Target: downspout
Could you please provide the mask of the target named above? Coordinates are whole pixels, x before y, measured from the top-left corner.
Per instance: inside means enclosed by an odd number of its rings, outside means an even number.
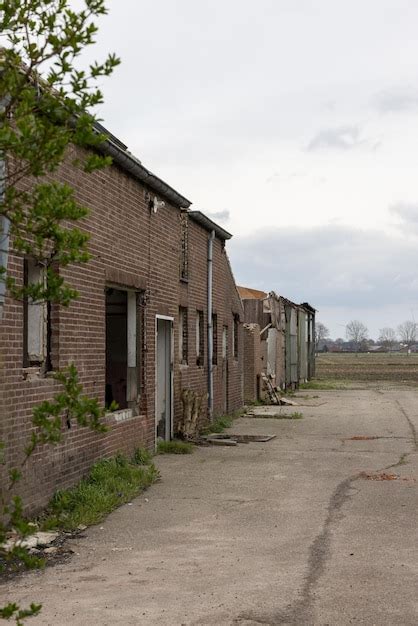
[[[215,238],[215,231],[212,230],[208,239],[207,272],[207,314],[208,318],[207,322],[208,334],[208,413],[209,421],[211,422],[213,418],[213,242]]]
[[[6,289],[6,280],[8,260],[9,250],[9,242],[10,220],[4,215],[0,215],[0,321],[2,320],[4,308]],[[4,155],[0,154],[0,207],[4,198],[6,176],[6,164]],[[10,98],[4,96],[0,101],[0,111],[3,115],[5,108]]]
[[[6,288],[6,277],[9,249],[9,239],[10,221],[6,216],[2,215],[0,217],[0,322],[3,316],[5,298]],[[5,170],[5,161],[0,156],[0,206],[2,202],[4,194]]]

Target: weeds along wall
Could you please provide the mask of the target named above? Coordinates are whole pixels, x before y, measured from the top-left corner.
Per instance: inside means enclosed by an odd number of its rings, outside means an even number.
[[[40,447],[29,461],[20,487],[29,510],[34,511],[43,507],[56,489],[69,487],[85,474],[95,460],[121,452],[129,454],[138,446],[155,447],[155,331],[157,314],[174,318],[174,429],[182,414],[181,389],[188,387],[202,393],[207,392],[207,242],[209,234],[198,222],[188,219],[188,278],[180,281],[182,211],[161,194],[157,212],[150,211],[150,198],[156,193],[116,165],[86,175],[72,166],[77,149],[72,148],[55,178],[72,186],[78,201],[91,209],[82,226],[92,235],[89,246],[92,258],[87,265],[63,268],[62,273],[80,295],[68,308],[51,306],[51,371],[44,373],[40,367],[24,367],[24,305],[7,296],[0,328],[0,437],[6,444],[4,471],[19,464],[31,432],[32,409],[39,401],[50,399],[59,388],[51,374],[72,362],[76,365],[86,394],[106,402],[106,288],[128,290],[137,294],[138,337],[137,346],[137,394],[132,414],[106,417],[110,431],[101,435],[73,425],[70,429],[63,421],[63,442],[56,446]],[[240,409],[243,402],[243,343],[242,332],[243,310],[225,250],[225,242],[216,237],[214,242],[213,309],[216,322],[216,353],[214,367],[214,414]],[[187,308],[187,333],[188,347],[187,364],[179,358],[179,307]],[[23,259],[14,254],[12,246],[7,272],[23,282]],[[201,355],[197,354],[196,319],[203,314],[204,328]]]

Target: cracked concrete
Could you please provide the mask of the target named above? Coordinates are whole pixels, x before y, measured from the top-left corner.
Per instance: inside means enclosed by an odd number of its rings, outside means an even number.
[[[418,622],[418,548],[416,515],[418,484],[410,481],[358,481],[361,472],[377,472],[393,467],[400,476],[418,478],[418,391],[361,390],[316,392],[322,405],[303,407],[303,420],[239,419],[232,430],[240,434],[277,434],[276,439],[266,443],[252,443],[231,448],[200,448],[190,457],[158,457],[163,480],[145,494],[112,514],[102,525],[88,530],[86,538],[73,541],[74,556],[71,561],[42,572],[31,573],[0,588],[0,603],[6,598],[27,603],[35,599],[45,604],[41,617],[31,620],[31,624],[113,625],[208,625],[295,624],[306,625],[363,624],[416,626]],[[378,437],[372,440],[350,440],[352,436]]]

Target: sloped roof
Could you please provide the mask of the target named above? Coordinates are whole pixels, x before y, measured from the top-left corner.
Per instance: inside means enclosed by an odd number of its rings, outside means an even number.
[[[263,299],[267,297],[268,295],[266,292],[259,290],[245,287],[241,286],[237,286],[238,291],[241,298],[244,299]]]

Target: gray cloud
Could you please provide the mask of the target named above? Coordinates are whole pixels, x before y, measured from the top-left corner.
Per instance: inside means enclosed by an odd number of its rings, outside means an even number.
[[[223,223],[229,221],[230,217],[230,211],[228,210],[222,210],[224,211],[212,212],[207,212],[206,210],[205,214],[211,219],[216,222]]]
[[[250,236],[233,239],[229,247],[235,275],[239,284],[266,290],[273,290],[295,301],[309,301],[320,310],[335,307],[346,308],[348,320],[353,316],[349,312],[355,310],[359,316],[362,310],[375,310],[376,328],[382,327],[388,324],[382,313],[383,309],[394,304],[399,308],[399,320],[404,319],[404,311],[409,309],[418,299],[418,279],[416,271],[418,264],[418,247],[416,238],[391,237],[380,231],[363,231],[350,227],[328,225],[323,227],[303,228],[266,229],[255,233]]]
[[[351,125],[353,126],[342,126],[335,128],[324,129],[312,138],[307,147],[307,151],[334,150],[349,150],[358,146],[364,143],[364,140],[360,140],[360,128],[357,126]]]
[[[390,209],[391,213],[393,214],[401,220],[401,226],[406,227],[412,226],[416,228],[418,227],[418,203],[413,203],[401,202],[391,206]]]
[[[418,88],[409,87],[405,87],[395,88],[381,92],[374,97],[374,106],[380,113],[401,112],[414,112],[418,111]]]

